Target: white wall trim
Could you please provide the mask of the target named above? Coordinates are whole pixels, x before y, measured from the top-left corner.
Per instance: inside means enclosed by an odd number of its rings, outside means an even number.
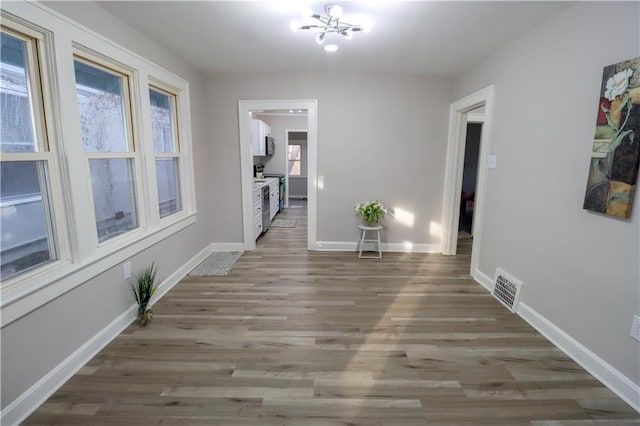
[[[492,278],[479,270],[475,270],[473,276],[474,280],[478,283],[484,287],[491,293],[493,290],[494,286],[494,282]]]
[[[543,336],[596,378],[638,412],[640,412],[640,387],[609,364],[532,308],[521,302],[518,307],[517,314]],[[494,285],[493,279],[478,269],[474,275],[474,280],[491,292]]]
[[[482,235],[487,176],[487,161],[493,125],[494,86],[492,85],[454,102],[450,105],[450,117],[445,172],[445,182],[443,200],[441,252],[446,255],[455,255],[457,247],[457,234],[459,218],[460,190],[462,183],[466,137],[467,113],[481,105],[485,105],[484,122],[481,136],[474,213],[474,236],[470,266],[471,276],[478,269]]]
[[[17,425],[23,421],[90,360],[103,348],[116,337],[136,319],[137,307],[133,305],[128,307],[125,311],[88,341],[84,344],[7,406],[2,412],[0,424]]]
[[[590,350],[574,339],[557,326],[526,304],[521,302],[517,313],[521,317],[541,334],[616,394],[634,409],[640,413],[640,387]]]
[[[208,247],[211,247],[211,252],[216,252],[214,251],[223,252],[244,251],[244,245],[241,241],[237,243],[213,243]]]
[[[467,122],[470,123],[484,123],[485,119],[485,115],[486,114],[482,113],[469,112],[467,115]]]
[[[135,320],[138,308],[133,304],[90,339],[8,405],[1,413],[0,424],[16,425],[22,422],[86,364]],[[213,244],[210,244],[179,268],[162,282],[159,286],[156,294],[151,301],[151,306],[163,296],[213,251]]]
[[[440,244],[415,244],[393,243],[382,243],[382,252],[418,253],[440,253]],[[321,251],[356,251],[357,246],[357,242],[346,242],[324,241],[319,241],[316,246],[316,250]]]

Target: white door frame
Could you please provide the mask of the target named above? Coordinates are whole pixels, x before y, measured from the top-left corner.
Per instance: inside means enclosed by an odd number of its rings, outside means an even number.
[[[484,104],[485,108],[483,129],[481,135],[478,163],[478,173],[474,206],[474,233],[471,260],[471,275],[474,276],[478,268],[483,225],[487,175],[487,163],[493,123],[494,86],[492,85],[452,103],[450,109],[450,115],[443,204],[441,252],[446,255],[456,255],[460,205],[460,193],[462,184],[466,138],[467,112]]]
[[[289,188],[290,186],[288,168],[288,155],[289,137],[289,133],[294,132],[303,132],[307,133],[307,139],[308,137],[308,133],[307,129],[285,129],[285,145],[286,151],[284,160],[285,164],[285,176],[287,184],[286,186],[285,201],[285,207],[289,208]],[[306,157],[303,161],[307,162]],[[308,177],[307,180],[308,183]],[[307,149],[308,151],[308,146]],[[308,158],[308,153],[307,156]]]
[[[251,130],[251,112],[257,111],[291,109],[297,110],[302,109],[307,110],[307,221],[308,225],[307,234],[307,250],[313,250],[317,249],[317,100],[240,100],[238,104],[239,116],[239,127],[240,159],[242,187],[242,202],[243,236],[244,250],[255,250],[254,208],[253,197],[254,182],[253,177],[253,164]]]

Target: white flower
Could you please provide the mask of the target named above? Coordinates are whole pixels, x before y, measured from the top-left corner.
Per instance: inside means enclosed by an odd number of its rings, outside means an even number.
[[[605,98],[610,101],[613,101],[615,97],[624,94],[627,90],[629,82],[629,79],[632,75],[634,71],[630,68],[626,69],[617,73],[607,81],[605,94]]]

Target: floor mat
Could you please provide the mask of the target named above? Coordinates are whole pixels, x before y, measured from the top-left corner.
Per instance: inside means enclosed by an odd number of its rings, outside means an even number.
[[[271,224],[271,228],[295,228],[297,223],[297,219],[274,219]]]
[[[208,257],[189,273],[189,275],[196,276],[226,276],[232,269],[236,262],[242,254],[242,252],[214,252],[208,256]]]

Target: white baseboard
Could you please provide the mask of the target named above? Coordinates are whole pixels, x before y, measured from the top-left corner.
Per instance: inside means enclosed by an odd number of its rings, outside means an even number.
[[[640,387],[609,364],[573,338],[557,326],[526,304],[521,302],[516,313],[548,340],[581,366],[637,411],[640,412]],[[473,272],[474,280],[491,292],[494,285],[493,279],[479,270]]]
[[[131,306],[114,320],[64,360],[12,402],[2,411],[0,423],[4,425],[18,425],[23,421],[90,360],[103,348],[116,337],[130,324],[135,320],[137,311],[136,306]]]
[[[156,293],[152,298],[149,306],[151,306],[155,303],[180,281],[184,277],[207,258],[212,253],[217,250],[213,249],[214,244],[209,244],[183,265],[175,271],[158,286]]]
[[[409,253],[413,252],[418,253],[440,253],[440,244],[414,244],[392,243],[382,243],[382,252],[398,252]],[[324,241],[317,241],[315,247],[315,249],[319,251],[356,251],[357,246],[357,242],[346,242]]]
[[[212,252],[216,251],[221,252],[244,251],[244,243],[213,243],[208,247],[211,247],[211,251],[209,254]]]
[[[134,321],[137,313],[136,305],[131,305],[114,320],[55,367],[1,411],[0,424],[5,425],[18,425],[23,421],[68,380]],[[151,302],[152,304],[163,296],[213,251],[214,244],[210,244],[183,265],[168,277],[158,286],[158,290]]]
[[[491,293],[493,290],[494,284],[493,279],[478,269],[476,269],[472,274],[475,281],[480,284],[484,287]]]
[[[526,304],[521,302],[518,308],[518,314],[541,334],[600,381],[633,408],[640,413],[640,387],[609,364],[544,317]]]

